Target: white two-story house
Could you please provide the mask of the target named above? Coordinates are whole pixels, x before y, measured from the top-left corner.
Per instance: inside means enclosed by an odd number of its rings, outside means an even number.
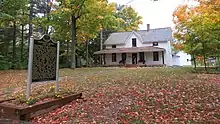
[[[147,30],[143,30],[128,32],[120,32],[112,33],[104,43],[104,44],[106,48],[103,50],[95,52],[94,54],[98,54],[101,55],[104,60],[104,64],[107,65],[131,64],[144,65],[161,65],[172,66],[172,54],[171,50],[172,34],[171,28],[166,28],[150,29],[150,25],[147,26]]]

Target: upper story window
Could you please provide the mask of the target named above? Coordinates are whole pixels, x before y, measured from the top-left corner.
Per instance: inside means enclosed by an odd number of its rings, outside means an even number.
[[[132,38],[132,47],[137,47],[136,38]]]
[[[112,48],[116,48],[116,45],[112,45]]]
[[[158,46],[158,42],[153,42],[153,46]]]

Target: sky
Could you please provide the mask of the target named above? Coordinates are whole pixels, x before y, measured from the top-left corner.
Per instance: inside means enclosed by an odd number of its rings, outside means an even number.
[[[174,26],[174,25],[172,21],[173,17],[172,18],[173,13],[177,7],[186,3],[185,1],[189,1],[187,0],[159,0],[155,2],[152,1],[154,0],[133,0],[134,1],[128,4],[129,5],[137,11],[139,15],[143,17],[142,22],[143,20],[143,24],[138,27],[142,30],[143,30],[147,28],[147,24],[150,24],[150,28],[154,29],[155,28],[171,27],[172,29]],[[123,4],[125,4],[131,0],[109,0],[109,2],[115,2],[122,5]]]

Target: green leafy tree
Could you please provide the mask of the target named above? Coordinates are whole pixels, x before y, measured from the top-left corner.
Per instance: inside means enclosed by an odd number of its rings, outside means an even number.
[[[3,33],[4,37],[3,39],[8,38],[5,38],[10,36],[8,34],[4,35],[4,34],[10,30],[11,31],[13,32],[12,36],[11,36],[13,41],[12,44],[12,54],[13,66],[15,65],[16,59],[16,46],[18,33],[17,32],[19,28],[20,30],[20,25],[22,25],[25,23],[26,19],[25,13],[27,10],[27,0],[15,0],[17,1],[9,0],[4,0],[6,1],[2,1],[1,6],[0,20],[1,24],[0,24],[2,29],[3,29],[5,33],[4,33]],[[8,46],[11,39],[10,38],[7,40],[2,41],[5,42],[4,45],[5,46],[7,47]],[[4,49],[7,50],[9,49]],[[7,30],[8,28],[9,30]],[[6,53],[8,53],[7,51]],[[22,36],[23,38],[23,35]]]
[[[135,10],[131,7],[127,7],[118,12],[116,17],[120,19],[121,19],[119,27],[120,27],[119,30],[120,31],[127,31],[138,30],[138,27],[141,23],[142,25],[142,17],[137,14],[139,13],[135,12]]]
[[[47,23],[52,26],[54,30],[53,36],[59,39],[63,39],[64,41],[69,42],[70,39],[72,39],[71,46],[71,68],[75,68],[76,58],[75,59],[76,54],[76,41],[78,41],[77,43],[84,42],[88,40],[89,39],[97,37],[97,33],[100,29],[100,25],[102,22],[102,25],[106,27],[110,27],[110,25],[114,23],[112,18],[114,18],[113,13],[114,15],[115,9],[113,4],[109,5],[106,1],[89,0],[85,1],[70,1],[66,0],[68,1],[60,1],[59,5],[56,9],[56,10],[51,12],[51,15],[50,15],[52,19],[51,23]],[[102,21],[100,18],[101,16],[104,17]],[[110,23],[111,21],[112,19],[112,23]]]

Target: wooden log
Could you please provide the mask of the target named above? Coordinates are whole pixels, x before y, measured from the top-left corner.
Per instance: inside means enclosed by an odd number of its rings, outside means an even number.
[[[82,98],[82,93],[78,94],[76,94],[67,96],[63,98],[55,99],[38,104],[35,105],[22,108],[17,106],[10,106],[2,103],[1,105],[0,103],[0,118],[7,119],[19,120],[26,121],[30,120],[30,119],[39,115],[47,113],[55,109],[71,102],[74,100]]]

